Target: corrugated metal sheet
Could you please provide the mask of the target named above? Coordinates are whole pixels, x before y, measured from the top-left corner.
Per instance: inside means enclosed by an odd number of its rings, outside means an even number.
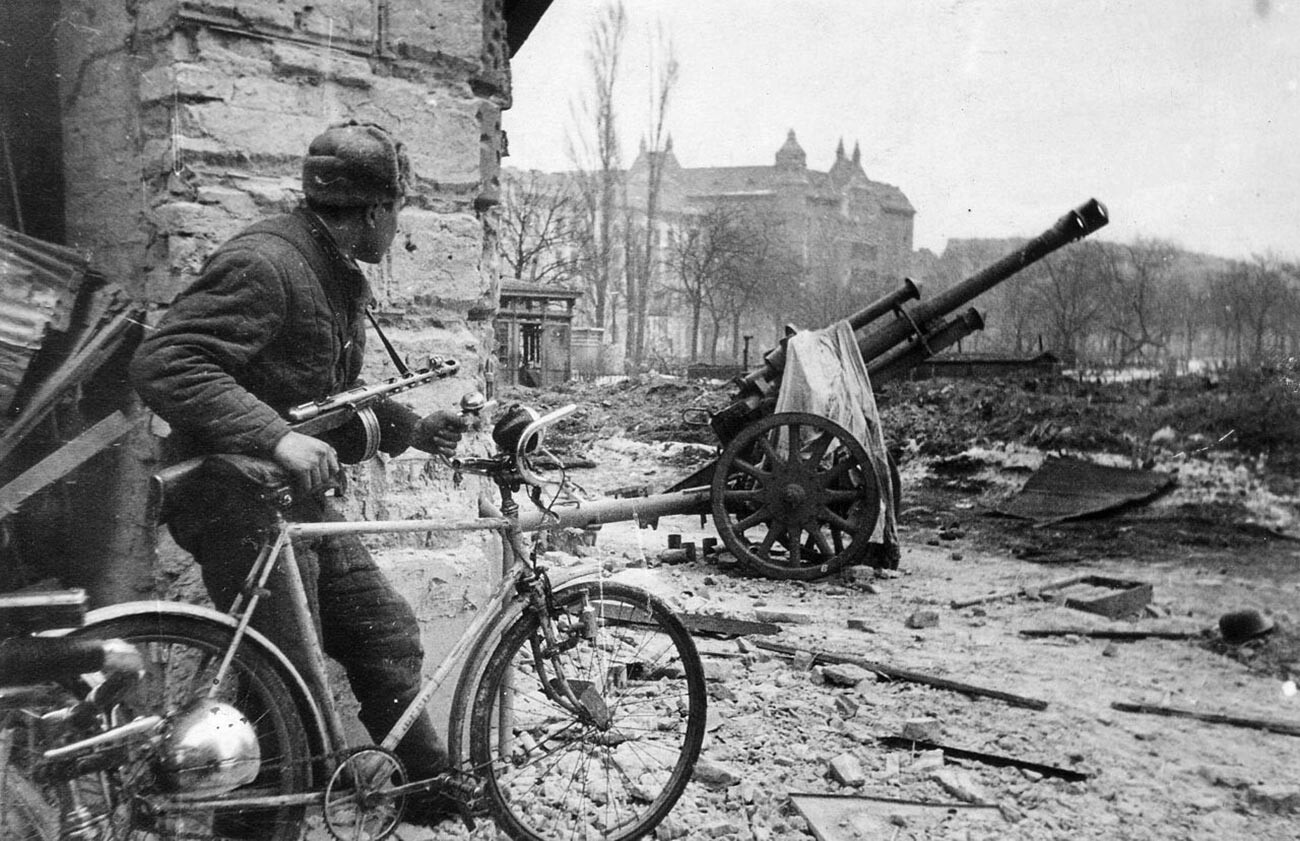
[[[1038,471],[1030,477],[1021,492],[995,509],[1003,514],[1044,523],[1056,522],[1098,514],[1125,506],[1149,500],[1176,484],[1171,474],[1099,465],[1076,458],[1052,456],[1046,459]]]
[[[8,411],[32,361],[51,335],[68,329],[79,290],[88,272],[88,263],[83,255],[71,249],[38,240],[0,225],[0,413]]]

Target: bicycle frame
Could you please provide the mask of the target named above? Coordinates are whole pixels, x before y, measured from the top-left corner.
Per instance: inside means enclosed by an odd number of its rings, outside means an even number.
[[[392,752],[447,679],[480,642],[490,638],[490,630],[514,616],[508,605],[520,595],[517,585],[527,554],[520,542],[521,531],[514,516],[490,516],[469,520],[404,520],[308,523],[290,522],[279,516],[275,537],[265,543],[248,576],[244,592],[251,595],[237,597],[226,615],[234,624],[232,640],[212,684],[214,695],[226,675],[238,647],[254,631],[249,624],[276,563],[282,564],[296,619],[304,635],[309,661],[306,675],[293,668],[319,706],[330,755],[349,746],[327,679],[325,658],[309,607],[293,546],[294,539],[356,534],[497,530],[502,536],[503,578],[432,674],[423,681],[421,688],[378,747]],[[196,810],[211,806],[261,806],[321,805],[326,795],[323,789],[290,795],[256,796],[223,795],[209,799],[189,797],[171,804],[166,801],[154,804],[159,812]],[[558,693],[548,689],[548,693],[580,710],[582,704],[562,679]],[[411,781],[393,793],[423,788],[428,781]],[[281,661],[288,662],[282,652],[266,641]],[[118,605],[115,612],[128,612],[130,605]],[[576,576],[565,584],[582,579]]]

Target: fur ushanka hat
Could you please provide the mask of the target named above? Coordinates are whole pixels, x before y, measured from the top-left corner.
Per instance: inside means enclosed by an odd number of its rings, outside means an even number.
[[[409,163],[402,145],[385,128],[373,123],[347,121],[330,127],[311,142],[303,164],[303,188],[307,199],[315,203],[341,207],[362,206],[393,200],[406,194],[409,178]]]

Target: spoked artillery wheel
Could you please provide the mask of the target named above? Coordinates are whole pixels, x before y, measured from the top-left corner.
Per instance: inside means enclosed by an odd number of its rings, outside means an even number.
[[[726,547],[750,570],[770,578],[807,580],[822,577],[863,559],[880,511],[879,487],[866,450],[847,430],[827,418],[807,413],[777,413],[747,426],[725,447],[715,470],[711,499],[715,525]]]

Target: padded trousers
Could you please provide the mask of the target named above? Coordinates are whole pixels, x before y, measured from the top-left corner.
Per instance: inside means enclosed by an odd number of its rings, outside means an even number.
[[[416,615],[378,568],[357,534],[295,539],[293,548],[311,611],[324,652],[343,666],[360,707],[359,718],[375,742],[379,744],[420,688],[423,653]],[[266,535],[267,512],[228,496],[223,500],[208,498],[214,504],[197,517],[179,517],[171,524],[174,537],[198,562],[207,591],[217,609],[227,610],[241,589]],[[273,641],[302,673],[307,674],[310,654],[296,618],[280,561],[272,574],[250,624]],[[428,711],[423,712],[395,750],[413,780],[445,771],[448,757]],[[309,497],[297,500],[285,515],[293,522],[340,522],[346,519],[329,501]]]

